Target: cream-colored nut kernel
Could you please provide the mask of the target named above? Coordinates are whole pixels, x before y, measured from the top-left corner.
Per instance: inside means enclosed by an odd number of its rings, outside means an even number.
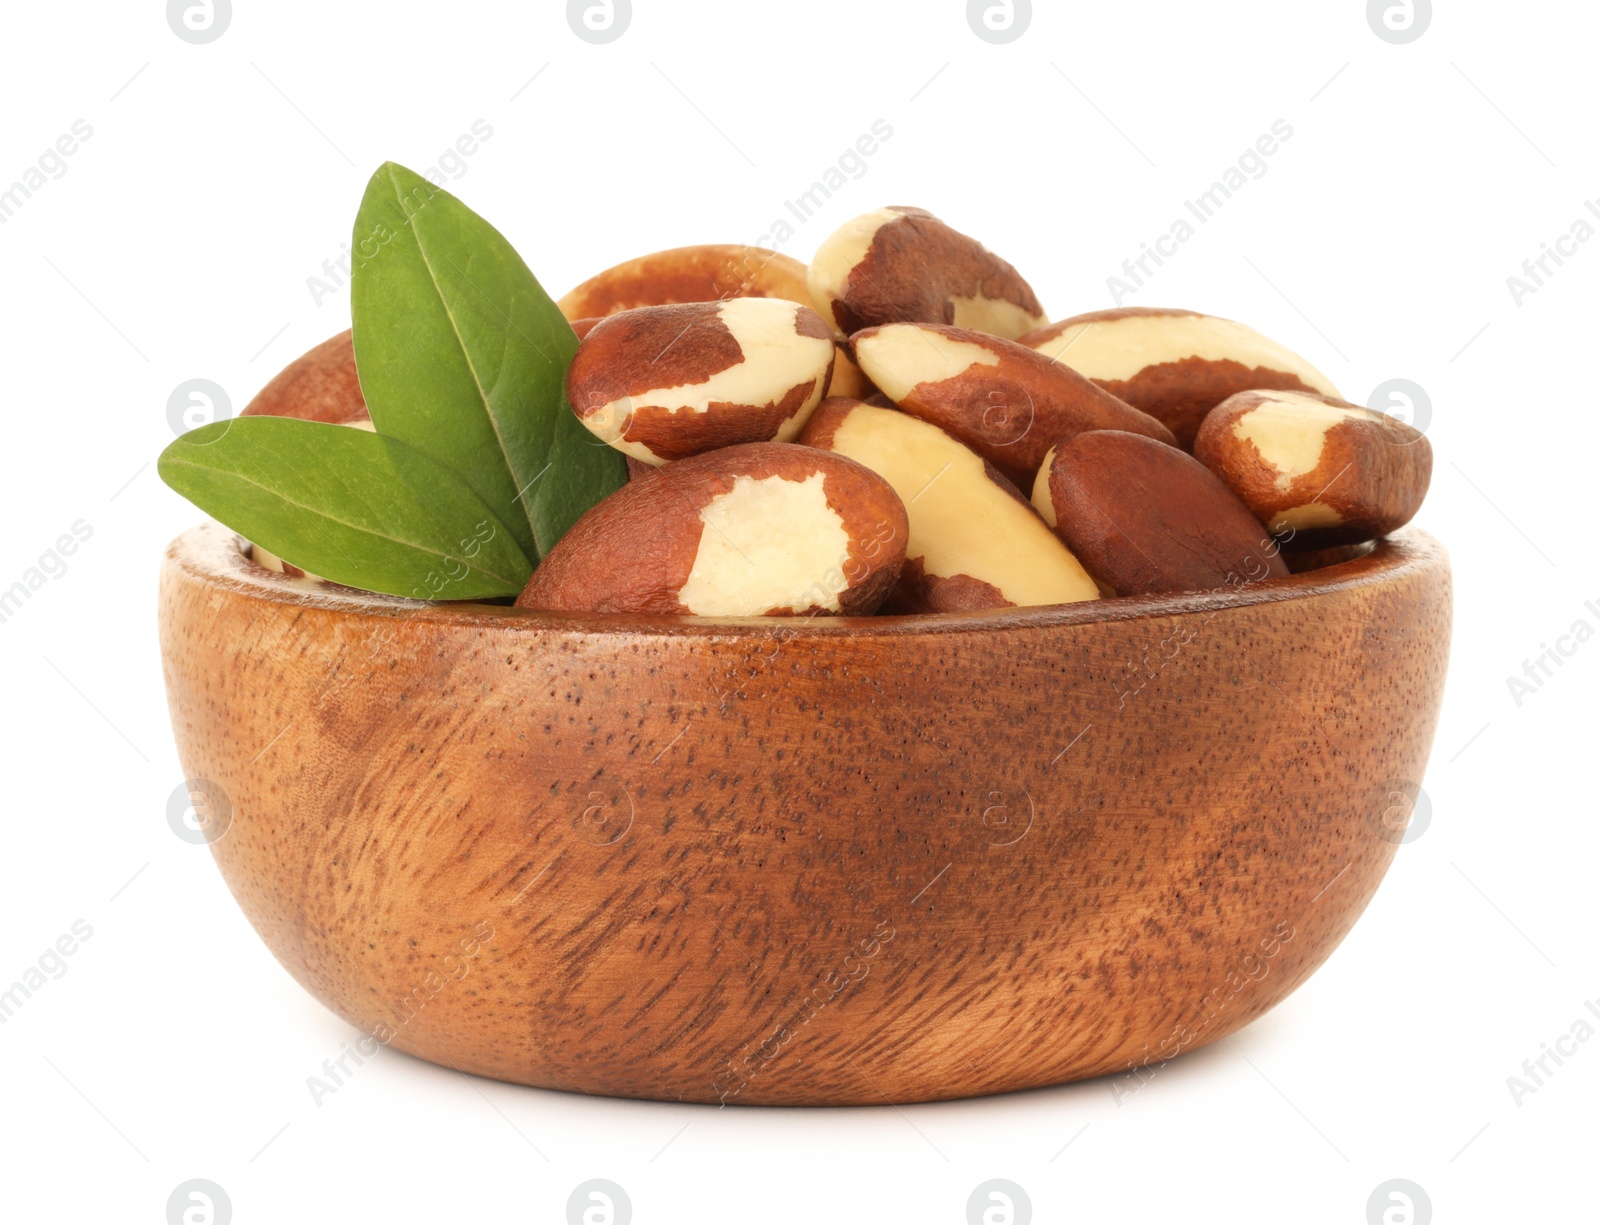
[[[1343,518],[1339,511],[1328,504],[1314,502],[1302,506],[1292,507],[1273,515],[1267,526],[1274,534],[1289,532],[1298,533],[1342,526]]]
[[[853,330],[843,327],[835,313],[836,302],[842,297],[851,272],[863,263],[879,229],[899,218],[900,214],[893,209],[883,208],[858,216],[846,222],[820,244],[807,269],[807,283],[810,302],[819,315],[827,321],[841,340]]]
[[[1040,327],[1046,318],[1032,290],[1013,266],[922,209],[895,206],[870,212],[845,223],[819,246],[807,273],[811,302],[840,339],[864,328],[895,322],[922,322],[950,325],[1013,338]]]
[[[622,262],[583,282],[561,298],[557,305],[570,321],[592,316],[605,317],[638,307],[727,300],[733,298],[778,298],[810,305],[806,266],[789,256],[763,248],[736,244],[702,244],[665,250]]]
[[[270,571],[300,578],[309,578],[320,582],[319,576],[311,575],[299,568],[291,566],[276,555],[258,545],[251,543],[250,548],[250,557],[255,564]]]
[[[692,615],[761,615],[773,609],[796,614],[816,604],[825,612],[841,612],[839,592],[826,591],[819,600],[811,591],[817,575],[827,573],[846,553],[850,539],[842,517],[828,505],[822,472],[798,480],[776,475],[759,478],[737,476],[730,491],[716,495],[699,513],[704,529],[688,579],[679,591],[679,599]],[[793,525],[796,530],[776,532],[773,525]]]
[[[728,447],[673,462],[628,483],[583,515],[541,562],[517,603],[520,607],[559,611],[650,613],[719,616],[869,614],[887,597],[900,573],[908,531],[904,507],[888,482],[847,458],[792,444],[758,443]]]
[[[1264,463],[1273,470],[1278,489],[1289,490],[1297,478],[1313,471],[1321,464],[1330,431],[1345,421],[1372,418],[1372,410],[1342,407],[1311,396],[1280,393],[1275,395],[1263,395],[1253,407],[1237,416],[1232,426],[1235,437],[1254,446]]]
[[[823,395],[835,361],[835,349],[825,325],[810,309],[784,299],[734,298],[723,301],[639,308],[600,320],[582,340],[567,375],[567,396],[580,420],[598,437],[630,456],[655,465],[721,447],[756,441],[788,441],[796,436]]]
[[[972,339],[959,338],[946,332],[907,324],[896,324],[866,331],[858,335],[855,342],[857,358],[863,370],[889,399],[899,405],[910,399],[918,385],[944,383],[979,367],[996,367],[1000,365],[1001,355],[993,349]]]
[[[1245,390],[1300,389],[1337,397],[1339,393],[1329,379],[1301,356],[1239,322],[1187,311],[1146,308],[1120,308],[1081,315],[1054,323],[1021,337],[1021,343],[1074,369],[1125,401],[1159,419],[1171,429],[1184,449],[1192,448],[1194,436],[1207,412],[1229,396]]]
[[[603,317],[646,306],[721,301],[733,298],[780,298],[810,307],[806,265],[790,256],[764,248],[738,244],[700,244],[665,250],[628,260],[589,278],[557,302],[581,339]],[[825,394],[867,395],[872,390],[842,347],[836,354],[832,378]]]
[[[1047,524],[1054,529],[1057,525],[1056,511],[1051,497],[1049,484],[1050,472],[1057,448],[1052,446],[1044,457],[1033,484],[1031,494],[1031,501],[1037,511]]]
[[[327,581],[318,576],[286,562],[282,558],[258,545],[250,543],[250,557],[255,564],[270,571],[315,582]],[[369,418],[336,422],[341,425],[376,433],[376,428]]]
[[[909,523],[907,558],[897,591],[885,610],[903,613],[957,611],[1010,606],[1059,604],[1098,598],[1097,585],[1016,490],[976,454],[936,427],[899,412],[843,399],[830,399],[813,415],[801,441],[856,460],[884,477],[905,502]]]
[[[1288,549],[1317,549],[1366,541],[1395,530],[1412,518],[1426,494],[1432,471],[1431,446],[1418,430],[1374,410],[1307,392],[1274,390],[1242,392],[1221,403],[1206,417],[1196,437],[1194,456],[1220,477]]]
[[[904,411],[940,427],[995,466],[1019,487],[1030,487],[1047,450],[1084,430],[1111,429],[1139,433],[1171,446],[1174,436],[1156,420],[1124,403],[1077,372],[1018,343],[972,330],[925,324],[894,324],[862,330],[850,341],[865,374]]]
[[[993,300],[979,294],[968,297],[951,296],[951,326],[978,331],[1005,338],[1014,338],[1036,327],[1040,315],[1005,300]]]

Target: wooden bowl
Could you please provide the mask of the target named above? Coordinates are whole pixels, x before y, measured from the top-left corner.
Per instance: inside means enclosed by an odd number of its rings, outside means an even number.
[[[463,1071],[535,1086],[677,1101],[798,1104],[902,1103],[1008,1091],[1130,1070],[1212,1042],[1270,1009],[1310,975],[1352,927],[1390,863],[1435,730],[1450,639],[1450,579],[1444,551],[1411,530],[1353,561],[1236,591],[918,618],[790,621],[558,616],[482,605],[427,606],[289,579],[256,568],[229,533],[213,525],[180,536],[164,558],[160,623],[166,680],[181,762],[210,811],[213,854],[242,909],[277,957],[309,992],[378,1041]]]

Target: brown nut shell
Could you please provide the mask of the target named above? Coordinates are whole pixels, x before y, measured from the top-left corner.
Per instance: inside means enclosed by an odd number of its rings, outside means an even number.
[[[835,357],[827,390],[827,397],[841,396],[847,398],[865,400],[878,391],[861,370],[844,344],[837,344]]]
[[[1142,434],[1171,446],[1174,437],[1164,425],[1120,400],[1075,371],[1020,344],[977,331],[925,324],[896,324],[863,330],[850,338],[857,361],[869,378],[904,411],[934,424],[983,456],[1020,486],[1029,489],[1048,450],[1065,439],[1087,430],[1119,430]]]
[[[646,463],[659,464],[722,447],[757,441],[792,440],[823,396],[836,352],[825,325],[809,308],[783,299],[734,298],[723,301],[640,308],[600,320],[581,341],[567,375],[567,396],[578,418],[601,440]]]
[[[879,408],[843,398],[829,398],[813,415],[800,441],[856,460],[884,477],[904,501],[910,525],[905,567],[898,587],[883,611],[902,613],[951,612],[1024,605],[1058,604],[1098,598],[1096,583],[1007,480],[977,455],[939,428],[890,408]]]
[[[1046,317],[1032,289],[1012,265],[919,207],[891,206],[853,219],[822,242],[807,271],[811,302],[842,339],[861,329],[896,322],[922,322],[970,328],[1013,339],[1043,325]]]
[[[1082,314],[1047,325],[1022,337],[1019,342],[1078,371],[1117,397],[1165,423],[1184,450],[1192,450],[1196,432],[1209,410],[1239,391],[1255,389],[1297,389],[1338,396],[1331,381],[1301,356],[1240,323],[1196,312],[1160,308],[1125,307]]]
[[[1291,573],[1305,573],[1344,564],[1370,554],[1376,546],[1376,541],[1367,541],[1355,544],[1337,545],[1322,549],[1298,550],[1287,550],[1282,554]]]
[[[765,248],[736,244],[705,244],[675,248],[628,260],[589,279],[568,293],[558,303],[581,340],[602,317],[646,306],[718,301],[735,297],[776,297],[810,307],[806,265],[791,257]],[[872,389],[842,346],[838,348],[827,393],[865,397]]]
[[[1410,520],[1423,502],[1431,479],[1432,453],[1427,438],[1413,427],[1374,410],[1329,397],[1294,391],[1249,391],[1233,396],[1208,414],[1196,437],[1195,456],[1232,488],[1287,549],[1315,549],[1370,540],[1392,532]]]
[[[625,460],[630,481],[639,479],[654,472],[658,469],[658,465],[650,464],[631,455],[625,455]]]
[[[569,291],[556,303],[570,321],[589,316],[608,316],[639,307],[715,301],[739,297],[779,298],[810,306],[806,266],[788,255],[759,247],[737,244],[701,244],[666,250],[627,260],[598,274]]]
[[[758,443],[730,447],[674,462],[623,486],[582,516],[541,562],[516,602],[519,607],[559,611],[688,614],[714,616],[871,614],[891,592],[903,564],[908,525],[904,508],[889,483],[848,458],[792,444]]]
[[[370,416],[358,381],[351,331],[347,330],[321,343],[293,361],[274,377],[241,412],[242,416],[270,415],[336,424],[370,420]]]
[[[1188,454],[1143,436],[1115,431],[1091,431],[1073,436],[1055,449],[1040,470],[1033,490],[1035,507],[1095,578],[1121,595],[1218,590],[1289,573],[1276,544],[1248,508],[1218,477]]]

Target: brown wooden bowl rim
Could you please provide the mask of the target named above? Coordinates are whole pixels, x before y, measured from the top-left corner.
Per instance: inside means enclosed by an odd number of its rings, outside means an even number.
[[[926,634],[1026,630],[1138,619],[1209,614],[1276,602],[1310,599],[1342,591],[1393,582],[1448,561],[1444,547],[1429,534],[1411,527],[1377,541],[1369,552],[1351,560],[1285,577],[1252,582],[1228,590],[1114,597],[1072,604],[902,616],[783,618],[765,617],[722,618],[676,615],[559,613],[472,602],[438,603],[370,593],[330,583],[294,578],[260,567],[247,556],[243,539],[214,521],[187,530],[167,546],[166,561],[223,595],[241,596],[281,604],[387,619],[418,619],[434,624],[531,632],[543,630],[652,637],[695,636],[774,636],[782,632],[810,638],[836,635],[905,637]]]

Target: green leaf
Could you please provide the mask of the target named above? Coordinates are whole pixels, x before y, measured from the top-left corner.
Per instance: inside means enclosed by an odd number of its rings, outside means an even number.
[[[386,162],[370,180],[355,224],[352,299],[355,350],[361,386],[377,431],[411,446],[458,473],[508,526],[530,559],[542,557],[583,512],[627,481],[625,459],[584,429],[567,404],[563,384],[578,340],[568,323],[506,238],[459,200],[403,166]]]
[[[477,599],[519,594],[531,573],[531,564],[505,523],[454,473],[406,445],[365,430],[280,417],[256,416],[215,422],[180,436],[161,454],[157,468],[164,482],[222,523],[294,565],[331,580],[373,592],[437,600]]]

